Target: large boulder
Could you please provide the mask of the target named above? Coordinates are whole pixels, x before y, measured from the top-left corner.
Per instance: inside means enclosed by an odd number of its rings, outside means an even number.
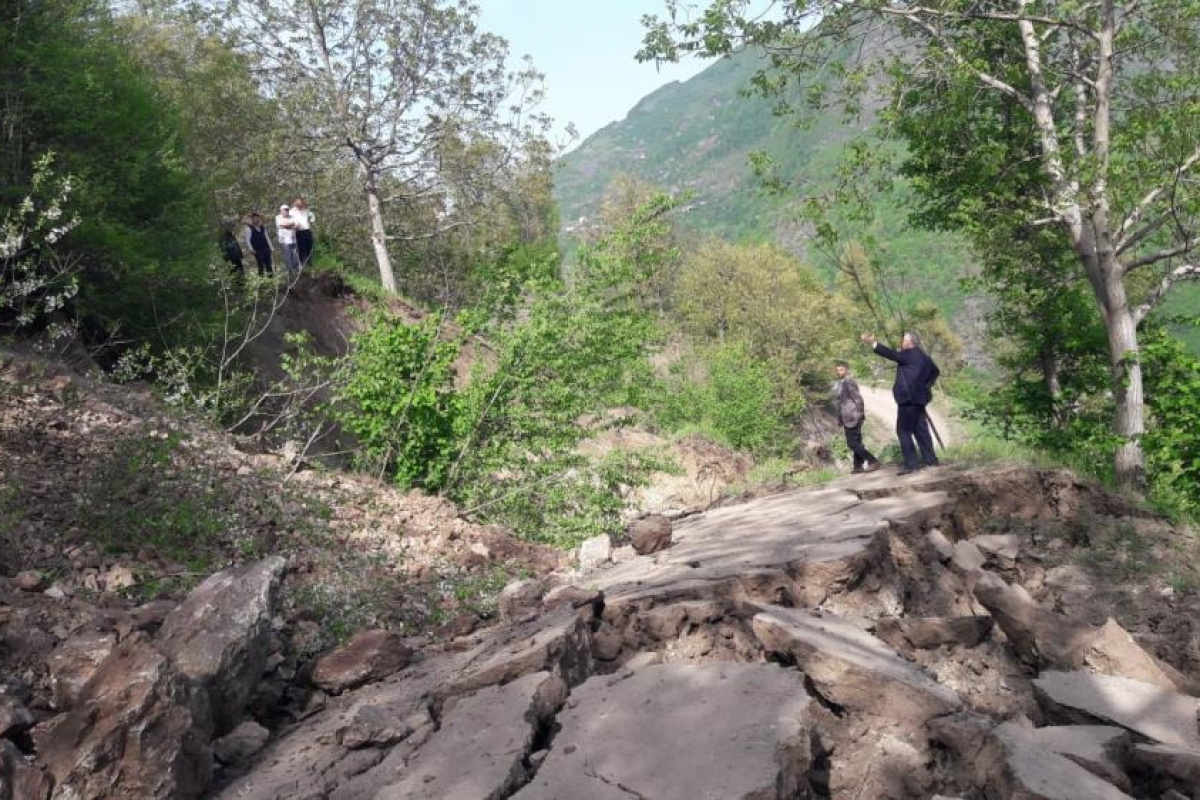
[[[140,633],[122,642],[83,689],[73,709],[33,729],[38,761],[54,779],[55,800],[192,800],[205,792],[211,775],[212,754],[208,744],[212,730],[208,702],[203,690],[181,673]]]
[[[336,694],[391,675],[407,666],[413,660],[413,652],[398,633],[382,630],[372,630],[359,633],[347,644],[323,656],[317,660],[312,673],[312,682],[323,690]]]
[[[270,626],[285,560],[274,556],[212,575],[191,592],[185,601],[166,617],[159,632],[159,647],[183,674],[205,689],[212,704],[212,718],[218,734],[232,730],[242,718],[242,712],[257,686],[270,651]]]

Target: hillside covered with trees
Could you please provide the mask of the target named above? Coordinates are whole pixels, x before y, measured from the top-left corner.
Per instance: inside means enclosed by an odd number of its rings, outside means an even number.
[[[779,0],[767,16],[751,0],[666,1],[646,19],[642,61],[714,58],[698,78],[658,89],[631,112],[564,155],[541,108],[544,76],[482,25],[472,0],[0,0],[0,800],[675,797],[884,798],[923,797],[1170,798],[1195,789],[1200,658],[1200,3],[1162,2]],[[935,418],[949,441],[915,468],[890,428]],[[890,362],[885,342],[920,360],[920,395]],[[918,341],[941,368],[926,410],[928,360],[910,348]],[[847,370],[861,382],[861,397],[830,395]],[[863,458],[847,402],[876,458]]]

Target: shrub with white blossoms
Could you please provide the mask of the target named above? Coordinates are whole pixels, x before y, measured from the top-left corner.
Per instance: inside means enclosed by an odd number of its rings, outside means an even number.
[[[73,189],[72,176],[58,177],[53,170],[53,153],[47,153],[36,161],[29,194],[18,205],[3,210],[0,219],[0,326],[24,328],[45,320],[63,307],[79,291],[74,261],[56,254],[54,246],[80,224],[79,216],[68,211],[68,202]]]

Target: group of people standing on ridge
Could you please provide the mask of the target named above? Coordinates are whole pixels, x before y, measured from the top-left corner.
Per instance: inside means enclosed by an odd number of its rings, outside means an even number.
[[[926,407],[932,401],[932,388],[941,373],[938,366],[920,346],[920,339],[915,333],[905,332],[899,350],[894,350],[880,343],[872,333],[862,334],[862,341],[870,345],[876,354],[897,364],[892,393],[898,408],[896,430],[904,464],[899,474],[909,474],[925,467],[937,466],[939,462],[934,449],[931,426]],[[853,473],[872,472],[880,467],[878,459],[867,450],[863,442],[862,427],[865,417],[865,406],[857,382],[851,377],[847,362],[840,361],[834,366],[839,381],[834,385],[839,423],[843,428],[847,444],[853,455]]]
[[[314,242],[312,226],[315,218],[303,197],[297,197],[291,205],[285,204],[281,205],[275,218],[276,240],[281,259],[289,275],[294,277],[311,261]],[[221,240],[222,253],[235,273],[240,274],[244,271],[242,242],[254,256],[260,276],[274,275],[273,261],[276,249],[266,228],[261,214],[253,212],[246,223],[242,240],[238,239],[234,232],[235,225],[231,223],[224,226]]]

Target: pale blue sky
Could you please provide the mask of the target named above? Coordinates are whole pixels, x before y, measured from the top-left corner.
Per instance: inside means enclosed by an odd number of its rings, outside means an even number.
[[[546,74],[547,98],[541,109],[556,119],[556,131],[563,131],[567,122],[574,122],[580,137],[575,145],[606,124],[622,119],[637,101],[655,89],[673,80],[685,80],[705,68],[708,62],[692,61],[657,68],[653,63],[639,64],[634,57],[642,38],[641,18],[644,13],[663,15],[664,0],[477,0],[482,10],[482,27],[509,40],[513,67],[523,55],[530,54],[536,67]]]

